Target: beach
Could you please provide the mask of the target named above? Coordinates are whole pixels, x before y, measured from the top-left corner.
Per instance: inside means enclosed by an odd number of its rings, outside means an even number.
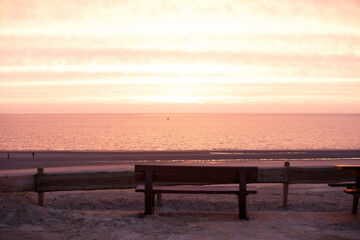
[[[360,239],[360,223],[359,216],[351,214],[352,198],[344,193],[342,188],[333,188],[325,184],[290,184],[287,208],[282,207],[282,184],[259,184],[257,186],[258,193],[247,197],[249,221],[238,219],[237,197],[233,195],[195,194],[162,194],[162,206],[155,208],[155,215],[143,217],[144,197],[142,193],[136,193],[134,189],[52,192],[46,193],[44,208],[37,205],[37,194],[33,192],[13,193],[1,193],[0,198],[0,239],[146,239],[274,239]],[[134,163],[118,160],[116,153],[108,153],[107,157],[99,158],[96,162],[93,154],[77,152],[50,152],[36,153],[33,159],[30,152],[16,152],[8,160],[5,154],[1,155],[2,166],[6,166],[3,161],[13,161],[9,168],[0,170],[0,175],[26,174],[35,173],[37,167],[44,163],[43,158],[53,163],[44,172],[60,172],[133,170]],[[256,166],[263,167],[280,167],[284,165],[284,160],[260,160],[223,160],[217,162],[218,165]],[[327,159],[314,161],[302,160],[290,161],[291,166],[331,166],[337,164],[358,164],[358,160]],[[193,164],[216,164],[211,161],[200,160],[187,162]],[[142,153],[136,153],[138,162],[145,162]],[[21,169],[23,161],[30,162],[29,168]],[[162,160],[161,163],[182,164],[177,161]],[[101,151],[97,156],[106,156]],[[157,161],[149,159],[146,161],[156,163]]]

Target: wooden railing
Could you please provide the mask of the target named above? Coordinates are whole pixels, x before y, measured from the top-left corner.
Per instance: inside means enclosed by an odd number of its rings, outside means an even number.
[[[43,168],[39,168],[36,174],[23,175],[17,176],[0,176],[0,192],[24,192],[29,191],[38,192],[38,203],[41,207],[44,203],[44,193],[54,191],[90,190],[113,189],[130,189],[136,187],[133,171],[82,172],[74,173],[46,173]],[[259,168],[258,175],[258,183],[283,183],[283,206],[287,207],[289,184],[310,184],[329,183],[355,180],[351,171],[342,170],[338,170],[331,167],[290,167],[288,162],[285,162],[284,167],[277,167]]]

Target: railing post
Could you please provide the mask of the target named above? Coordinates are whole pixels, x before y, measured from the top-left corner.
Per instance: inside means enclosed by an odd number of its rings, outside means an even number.
[[[38,205],[40,206],[44,206],[44,192],[38,192]],[[44,169],[42,168],[37,168],[37,174],[35,175],[40,175],[44,174]],[[37,186],[36,187],[37,189]]]
[[[283,200],[282,207],[288,207],[288,195],[289,187],[288,174],[290,165],[291,164],[287,161],[284,162],[285,173],[285,177],[283,185]]]

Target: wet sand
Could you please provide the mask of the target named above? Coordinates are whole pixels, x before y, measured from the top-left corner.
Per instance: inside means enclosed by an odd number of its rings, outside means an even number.
[[[44,151],[34,152],[34,158],[32,152],[24,151],[0,152],[0,171],[6,170],[25,169],[34,169],[40,167],[47,168],[70,167],[82,167],[87,168],[94,166],[101,168],[109,169],[109,166],[128,169],[135,164],[140,163],[187,164],[200,164],[237,165],[267,167],[278,167],[283,166],[284,161],[289,161],[292,166],[331,166],[337,164],[360,164],[360,150],[348,150],[298,151],[289,151],[285,150],[273,151],[245,151],[241,150],[235,151],[220,151],[134,151],[123,152],[99,151],[95,152],[81,151]],[[8,152],[10,155],[8,159]]]

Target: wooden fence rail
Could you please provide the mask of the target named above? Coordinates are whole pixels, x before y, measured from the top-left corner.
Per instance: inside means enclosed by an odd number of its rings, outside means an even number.
[[[22,192],[31,191],[39,193],[39,205],[43,205],[44,192],[59,191],[84,190],[119,189],[126,189],[135,188],[137,184],[134,177],[134,171],[96,172],[60,173],[46,173],[41,167],[37,174],[17,176],[0,176],[0,192]],[[355,179],[351,171],[342,170],[338,170],[331,167],[290,167],[286,161],[284,167],[277,167],[259,168],[258,175],[258,183],[283,183],[284,188],[283,195],[283,206],[287,206],[287,199],[289,184],[302,184],[307,183],[311,184],[328,183],[347,181],[351,181]]]

